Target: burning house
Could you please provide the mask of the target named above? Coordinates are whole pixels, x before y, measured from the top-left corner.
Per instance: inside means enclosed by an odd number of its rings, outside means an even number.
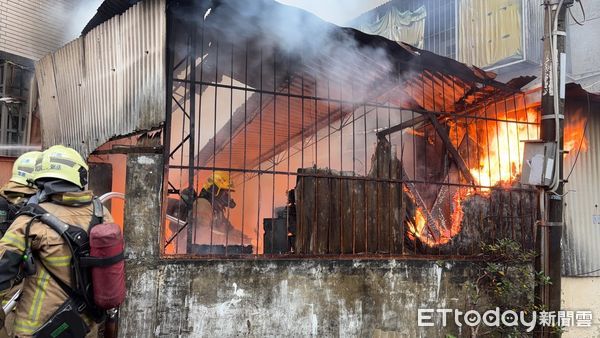
[[[86,28],[86,34],[36,64],[45,146],[60,143],[76,148],[92,160],[107,165],[99,172],[114,172],[102,184],[125,193],[124,220],[129,253],[129,299],[122,310],[128,313],[121,326],[125,335],[270,334],[370,334],[392,332],[410,335],[418,329],[408,310],[438,303],[460,307],[464,305],[462,283],[473,273],[471,263],[479,252],[480,244],[508,238],[530,249],[534,247],[539,191],[520,182],[525,140],[539,139],[539,92],[523,89],[534,77],[518,77],[506,83],[495,81],[495,74],[411,46],[324,22],[306,12],[265,0],[180,1],[146,0],[129,7],[112,10],[105,2],[107,17]],[[226,174],[233,186],[217,213],[203,227],[198,201],[203,198],[215,206],[215,195],[206,197],[217,172]]]

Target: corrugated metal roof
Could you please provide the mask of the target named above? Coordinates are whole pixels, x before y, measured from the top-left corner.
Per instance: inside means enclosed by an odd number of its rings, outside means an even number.
[[[128,9],[135,4],[142,0],[106,0],[98,7],[97,12],[82,30],[81,35],[85,35],[93,29],[103,23],[109,20],[115,16],[122,14]]]
[[[598,242],[600,238],[600,102],[600,96],[587,93],[577,85],[569,85],[567,92],[565,124],[569,124],[571,119],[578,114],[587,118],[585,135],[588,142],[588,149],[577,154],[573,153],[565,158],[564,167],[564,174],[566,178],[572,169],[568,182],[565,186],[565,190],[570,192],[565,196],[563,243],[563,276],[600,276],[600,246]]]
[[[165,95],[165,82],[164,71],[166,28],[165,13],[165,0],[146,0],[130,8],[120,16],[116,16],[93,29],[87,35],[75,40],[54,53],[44,57],[36,65],[36,75],[40,92],[40,112],[43,129],[42,139],[44,146],[63,144],[75,148],[84,156],[89,155],[93,150],[113,137],[154,128],[164,121]]]
[[[72,38],[67,33],[68,29],[65,29],[65,23],[76,4],[75,0],[12,1],[8,0],[0,0],[0,51],[16,55],[36,61],[46,54],[55,50]]]

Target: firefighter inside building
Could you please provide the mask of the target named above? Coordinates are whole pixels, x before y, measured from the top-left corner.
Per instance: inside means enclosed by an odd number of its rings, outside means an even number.
[[[106,317],[106,305],[99,301],[98,291],[109,291],[119,298],[110,300],[120,304],[124,299],[124,269],[121,276],[123,283],[102,282],[102,288],[93,287],[98,284],[94,268],[100,266],[111,268],[118,265],[123,268],[122,237],[117,225],[112,222],[112,217],[90,190],[85,190],[88,179],[88,166],[76,150],[59,145],[51,147],[37,157],[32,179],[39,190],[36,201],[24,206],[0,242],[0,300],[7,300],[20,275],[24,276],[21,292],[14,310],[15,320],[11,337],[79,337],[96,335],[97,327]],[[103,255],[94,255],[97,245],[98,232],[105,230],[107,225],[117,227],[121,251],[109,259],[99,258]],[[0,311],[0,328],[4,327],[4,311]],[[115,292],[115,284],[123,289]],[[111,336],[108,331],[104,336]]]
[[[225,171],[214,171],[208,178],[197,197],[188,188],[186,194],[182,194],[182,199],[191,194],[195,199],[191,205],[193,230],[192,231],[193,237],[191,249],[193,254],[201,254],[218,253],[225,250],[225,244],[230,243],[240,243],[240,239],[244,237],[244,242],[248,243],[250,240],[245,237],[243,233],[234,227],[229,220],[228,213],[228,209],[232,209],[236,207],[236,203],[231,195],[236,190],[230,174]],[[177,253],[187,253],[187,231],[184,230],[179,233],[177,243]],[[251,253],[251,247],[234,246],[228,245],[227,249],[231,251],[240,251],[236,253]],[[190,205],[189,200],[185,205]]]
[[[36,160],[41,153],[37,151],[34,151],[25,153],[16,159],[13,165],[12,175],[9,181],[0,190],[0,239],[11,224],[20,208],[27,203],[31,196],[36,195],[37,189],[29,181],[33,172]]]

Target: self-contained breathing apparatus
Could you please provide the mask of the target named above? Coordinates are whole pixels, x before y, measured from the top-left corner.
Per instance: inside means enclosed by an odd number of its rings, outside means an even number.
[[[45,210],[37,204],[28,204],[18,214],[32,217],[25,230],[25,238],[29,238],[30,227],[34,221],[38,220],[47,225],[61,236],[71,252],[71,266],[72,286],[62,280],[46,267],[42,260],[35,259],[31,249],[31,242],[26,240],[23,258],[23,271],[29,276],[35,274],[37,260],[68,296],[68,298],[46,323],[34,333],[34,337],[83,337],[90,330],[81,315],[86,314],[93,320],[98,323],[104,320],[106,311],[118,307],[124,300],[125,296],[124,245],[123,238],[119,226],[113,223],[103,223],[103,207],[99,199],[93,198],[93,213],[88,232],[80,227],[67,224]]]

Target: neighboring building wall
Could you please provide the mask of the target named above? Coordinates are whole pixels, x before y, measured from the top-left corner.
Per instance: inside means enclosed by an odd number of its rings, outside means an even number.
[[[594,337],[600,337],[600,306],[600,277],[587,278],[569,277],[564,277],[561,282],[562,288],[562,305],[565,310],[579,311],[583,310],[588,311],[592,311],[593,322],[591,327],[574,327],[568,328],[562,337],[567,338]]]
[[[80,1],[72,0],[29,0],[25,1],[9,0],[0,0],[0,52],[9,53],[35,61],[65,44],[71,37],[66,33],[65,22],[69,22],[74,6]]]
[[[583,26],[579,26],[568,14],[567,42],[568,75],[571,81],[581,84],[583,88],[591,92],[600,92],[600,64],[597,59],[600,54],[600,37],[600,1],[594,0],[581,0],[585,10],[586,20]],[[582,21],[582,14],[577,2],[572,8],[572,13],[578,21]]]

